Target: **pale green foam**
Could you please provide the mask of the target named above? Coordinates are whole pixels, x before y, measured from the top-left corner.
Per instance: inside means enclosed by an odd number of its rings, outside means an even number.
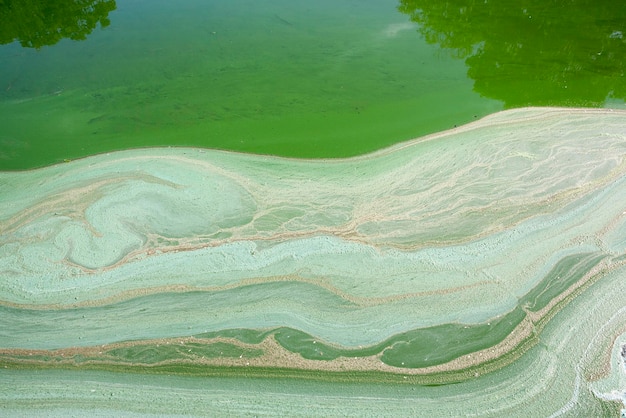
[[[465,405],[463,413],[509,414],[514,407],[528,416],[582,410],[595,413],[605,405],[592,394],[608,394],[621,381],[611,373],[606,383],[588,386],[597,359],[607,355],[613,336],[620,335],[623,312],[624,244],[622,233],[626,211],[626,112],[597,110],[522,109],[497,114],[462,128],[349,160],[305,161],[192,149],[142,149],[96,156],[35,171],[0,174],[0,299],[3,305],[0,320],[0,348],[45,349],[94,346],[122,341],[185,336],[234,328],[259,329],[291,327],[325,341],[347,347],[370,346],[409,330],[453,323],[482,324],[522,306],[535,313],[579,281],[594,277],[595,283],[575,298],[567,298],[562,310],[547,325],[535,318],[539,343],[519,361],[497,373],[453,388],[424,389],[414,402],[415,408]],[[296,413],[303,404],[278,395],[275,400]],[[257,405],[260,400],[254,388],[237,405]],[[327,405],[331,415],[344,400],[340,395]],[[154,412],[145,393],[145,404],[134,412]],[[347,400],[343,412],[359,413]],[[133,381],[123,391],[138,387]]]
[[[4,274],[0,295],[3,302],[31,306],[75,306],[171,289],[219,291],[242,284],[293,280],[327,288],[319,294],[337,293],[359,309],[347,313],[330,302],[321,311],[303,307],[298,315],[278,315],[284,295],[268,295],[262,309],[250,302],[238,316],[221,307],[210,320],[197,311],[184,318],[195,332],[231,327],[261,328],[282,325],[295,327],[343,345],[373,344],[405,330],[451,322],[479,323],[510,311],[562,258],[578,253],[621,254],[623,242],[616,238],[626,199],[623,174],[625,112],[524,109],[496,114],[461,129],[404,144],[366,156],[346,160],[304,161],[191,149],[146,149],[107,154],[29,172],[0,174],[2,192],[0,269]],[[106,340],[108,331],[126,340],[130,334],[109,321],[107,331],[82,342]],[[54,346],[63,346],[63,332],[43,340]],[[170,315],[163,315],[161,327],[168,329]],[[17,330],[12,346],[20,346]],[[374,327],[367,318],[378,318]]]
[[[621,391],[618,369],[612,369],[610,381],[588,382],[585,377],[595,369],[588,367],[590,361],[609,359],[615,367],[619,367],[616,348],[597,351],[626,320],[623,308],[626,304],[624,292],[615,291],[623,281],[624,269],[606,276],[571,303],[552,320],[544,330],[539,344],[516,362],[496,372],[479,376],[457,384],[432,387],[406,384],[317,381],[294,379],[209,378],[111,373],[98,371],[48,370],[34,372],[26,370],[4,370],[0,379],[0,411],[9,416],[17,416],[36,411],[49,416],[68,414],[81,415],[157,414],[161,416],[176,416],[182,413],[199,416],[214,415],[258,415],[321,416],[343,415],[414,416],[449,416],[466,415],[486,417],[569,416],[614,416],[619,407],[607,405],[603,399],[605,394]]]

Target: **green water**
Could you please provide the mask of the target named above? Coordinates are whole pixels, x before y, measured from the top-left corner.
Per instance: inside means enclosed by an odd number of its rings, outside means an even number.
[[[256,1],[187,0],[183,1],[94,1],[86,12],[73,2],[32,0],[19,3],[5,0],[0,7],[0,103],[0,170],[27,169],[112,150],[151,146],[195,146],[299,157],[341,157],[365,153],[394,143],[462,124],[504,108],[530,105],[619,106],[626,93],[624,78],[624,7],[615,2],[600,6],[574,1],[570,8],[551,3],[512,6],[512,1],[486,3],[398,1],[394,0]]]
[[[425,42],[407,16],[396,10],[396,1],[322,1],[318,2],[286,1],[207,1],[189,0],[182,2],[160,1],[118,1],[116,10],[108,14],[111,24],[104,29],[98,27],[82,42],[66,40],[37,50],[10,44],[0,49],[0,59],[6,63],[0,72],[0,169],[20,169],[45,165],[109,150],[159,145],[187,145],[301,157],[333,157],[359,154],[430,132],[446,129],[502,108],[498,101],[486,100],[473,92],[464,64]]]

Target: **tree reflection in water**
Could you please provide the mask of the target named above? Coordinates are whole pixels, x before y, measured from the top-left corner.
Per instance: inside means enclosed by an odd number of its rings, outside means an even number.
[[[496,1],[452,0],[443,1],[417,0],[400,0],[399,10],[407,14],[420,25],[420,31],[427,41],[452,50],[455,55],[464,59],[468,67],[468,75],[475,81],[474,89],[483,96],[504,101],[506,107],[539,106],[603,106],[608,99],[626,99],[625,61],[626,57],[626,3],[609,0],[500,0]]]
[[[108,14],[116,8],[115,0],[0,0],[0,44],[6,44],[17,41],[24,47],[37,48],[56,44],[62,39],[83,40],[93,31],[98,23],[103,28],[110,24]]]

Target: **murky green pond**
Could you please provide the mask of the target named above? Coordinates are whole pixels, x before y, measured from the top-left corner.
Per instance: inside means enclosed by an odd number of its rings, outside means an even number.
[[[298,157],[341,157],[361,154],[428,133],[444,130],[505,108],[528,106],[622,106],[626,91],[624,73],[626,8],[618,1],[571,2],[507,1],[493,2],[398,0],[322,0],[318,1],[186,0],[106,0],[85,2],[32,0],[19,2],[6,0],[0,2],[0,115],[0,170],[28,169],[113,150],[152,146],[194,146]]]

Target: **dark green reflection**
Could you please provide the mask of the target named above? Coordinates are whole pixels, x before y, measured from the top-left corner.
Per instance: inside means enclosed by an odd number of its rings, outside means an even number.
[[[625,59],[626,55],[626,3],[612,0],[503,0],[493,1],[455,0],[441,1],[419,0],[401,0],[399,9],[420,25],[420,31],[428,42],[453,50],[457,56],[465,59],[470,77],[475,80],[474,90],[485,96],[504,101],[506,107],[553,105],[566,106],[603,106],[608,99],[626,99]]]
[[[23,47],[38,48],[55,44],[65,37],[74,40],[84,40],[91,33],[98,23],[103,27],[109,26],[108,14],[116,8],[115,0],[0,0],[0,44],[7,44],[18,40]]]

